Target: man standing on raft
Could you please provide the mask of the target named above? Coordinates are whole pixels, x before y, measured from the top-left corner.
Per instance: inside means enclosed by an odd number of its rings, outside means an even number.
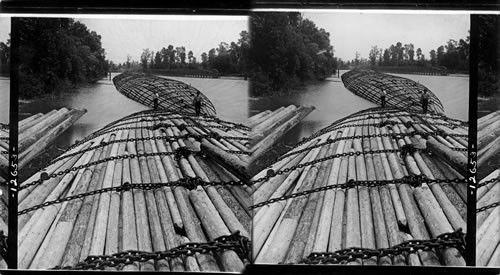
[[[154,92],[153,103],[155,112],[157,109],[158,111],[159,98],[159,94],[156,92]]]
[[[381,107],[384,108],[386,103],[386,96],[387,94],[385,90],[382,90],[382,94],[380,98],[381,100]]]
[[[427,95],[427,90],[424,90],[421,96],[421,101],[422,105],[423,113],[426,114],[428,109],[429,95],[428,93]]]
[[[200,91],[197,91],[197,93],[193,100],[193,102],[195,110],[196,116],[200,116],[201,104],[201,100]]]

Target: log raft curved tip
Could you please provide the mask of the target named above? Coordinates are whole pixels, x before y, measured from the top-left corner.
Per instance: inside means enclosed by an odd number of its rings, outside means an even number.
[[[200,92],[201,100],[201,115],[207,115],[212,116],[216,115],[216,110],[211,101],[201,92],[194,87],[180,81],[171,79],[138,73],[125,72],[114,77],[113,82],[118,91],[127,97],[150,108],[154,108],[153,99],[156,91],[159,95],[159,109],[162,110],[174,112],[181,114],[195,115],[195,111],[193,103],[193,100],[197,93]]]
[[[444,114],[444,109],[442,104],[435,94],[422,84],[406,78],[391,75],[377,72],[372,70],[367,70],[355,69],[343,74],[341,78],[346,88],[355,94],[368,100],[378,105],[381,105],[381,96],[384,89],[387,93],[386,100],[386,106],[414,111],[422,111],[422,105],[420,99],[421,94],[426,90],[430,97],[429,100],[428,111],[432,113]]]
[[[350,247],[359,247],[375,249],[395,246],[409,239],[430,239],[440,234],[461,228],[466,231],[465,216],[466,185],[464,180],[460,183],[441,184],[424,182],[421,187],[413,187],[407,184],[393,184],[377,187],[362,187],[346,189],[331,189],[276,202],[254,209],[253,228],[254,255],[256,263],[298,263],[312,252],[331,252]],[[336,122],[313,135],[300,145],[281,156],[279,160],[253,177],[253,181],[265,177],[272,169],[276,176],[256,185],[252,196],[255,204],[290,194],[336,184],[346,183],[350,180],[386,180],[399,179],[412,174],[425,176],[430,179],[464,179],[461,168],[462,160],[466,160],[467,128],[462,122],[435,115],[423,115],[391,108],[375,108],[361,111]],[[400,255],[392,258],[386,257],[354,261],[349,264],[412,265],[466,265],[463,257],[454,247],[442,250]],[[449,157],[446,148],[463,155],[457,163]],[[436,150],[429,152],[426,142],[432,139]],[[420,149],[402,153],[408,145]],[[395,154],[375,151],[396,149]],[[414,131],[422,134],[409,135]],[[288,171],[281,174],[275,173],[279,171]]]

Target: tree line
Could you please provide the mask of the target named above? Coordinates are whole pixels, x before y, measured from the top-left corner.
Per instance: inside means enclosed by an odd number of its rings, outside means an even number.
[[[469,68],[469,59],[470,35],[465,40],[461,39],[458,41],[451,39],[444,45],[430,51],[428,56],[423,52],[421,48],[416,48],[413,43],[404,44],[400,42],[391,45],[385,49],[381,48],[376,45],[372,46],[367,58],[362,58],[360,53],[356,51],[354,59],[346,62],[341,61],[342,67],[364,66],[393,67],[438,67],[449,72],[468,72]]]
[[[337,66],[336,60],[333,56],[333,47],[330,42],[330,34],[322,28],[318,28],[313,21],[303,18],[301,14],[297,12],[282,13],[278,12],[253,13],[250,20],[250,29],[252,45],[249,52],[249,73],[252,80],[250,89],[251,95],[256,96],[287,92],[292,88],[310,81],[324,79],[332,74]]]
[[[9,75],[10,73],[10,39],[6,39],[8,40],[5,42],[0,42],[0,75]]]
[[[77,84],[96,80],[106,75],[108,68],[108,63],[105,59],[105,51],[102,47],[101,36],[94,31],[89,30],[84,24],[69,18],[18,18],[19,22],[18,26],[20,63],[19,68],[19,94],[21,98],[30,98],[46,94],[56,93],[69,90]]]
[[[129,54],[127,60],[123,63],[110,65],[113,70],[141,70],[145,72],[152,70],[174,70],[178,71],[197,70],[210,70],[215,71],[223,75],[240,74],[245,74],[247,67],[248,53],[250,46],[250,37],[247,31],[241,31],[238,40],[229,43],[225,42],[220,42],[217,48],[211,48],[208,52],[203,52],[198,60],[192,50],[188,50],[183,46],[179,46],[169,45],[155,52],[147,48],[143,50],[139,61],[134,61]]]

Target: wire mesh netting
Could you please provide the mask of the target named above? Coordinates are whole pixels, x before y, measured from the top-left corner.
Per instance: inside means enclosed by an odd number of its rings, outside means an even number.
[[[138,73],[130,73],[126,72],[113,78],[113,82],[116,88],[119,92],[135,101],[152,108],[154,107],[154,102],[155,92],[158,93],[158,109],[184,114],[195,114],[194,98],[198,92],[200,92],[201,102],[201,107],[200,114],[212,116],[216,114],[216,110],[212,103],[205,95],[195,88],[183,82],[171,79],[159,77]]]
[[[386,106],[415,111],[422,111],[421,96],[425,90],[429,96],[428,112],[443,113],[444,109],[442,104],[435,94],[431,92],[428,88],[419,83],[409,79],[377,72],[370,70],[351,70],[341,76],[344,86],[355,94],[364,98],[376,104],[381,104],[381,96],[384,90],[387,93],[386,98]]]

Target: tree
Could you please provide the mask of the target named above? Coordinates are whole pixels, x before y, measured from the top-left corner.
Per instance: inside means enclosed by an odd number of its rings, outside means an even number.
[[[422,59],[422,52],[421,48],[417,48],[416,55],[417,53],[417,61],[421,61]]]
[[[433,66],[437,64],[437,55],[435,50],[431,50],[429,54],[430,54],[430,60],[432,66],[433,64]]]
[[[130,69],[131,63],[132,58],[131,55],[127,55],[126,64],[127,69]]]
[[[148,61],[151,57],[151,50],[150,52],[149,48],[145,48],[147,49],[143,49],[143,51],[141,55],[141,64],[144,71],[146,71],[148,68]]]
[[[202,67],[205,68],[208,66],[208,56],[206,52],[203,52],[201,56],[202,62]]]
[[[376,65],[376,61],[381,51],[382,50],[378,48],[378,46],[374,45],[376,46],[372,46],[372,47],[369,54],[369,59],[372,66]]]
[[[445,53],[444,48],[445,50],[444,46],[441,46],[437,48],[436,59],[438,65],[442,65],[443,58]]]
[[[157,69],[161,68],[162,64],[162,55],[161,51],[157,51],[155,56],[154,63],[154,68]]]
[[[190,64],[193,63],[193,57],[194,59],[193,52],[190,50],[188,53],[188,61]]]

